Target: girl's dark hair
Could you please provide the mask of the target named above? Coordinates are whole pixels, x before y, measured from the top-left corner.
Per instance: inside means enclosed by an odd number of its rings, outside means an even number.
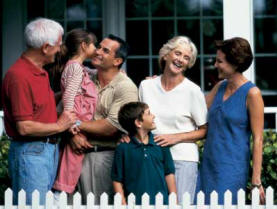
[[[82,42],[84,42],[87,44],[93,43],[96,44],[97,40],[95,35],[87,30],[81,29],[77,28],[79,29],[74,29],[68,32],[66,36],[65,41],[61,46],[61,48],[60,52],[56,54],[55,61],[54,63],[49,66],[48,67],[48,71],[50,75],[50,79],[53,80],[51,87],[57,91],[60,89],[55,86],[57,84],[55,84],[58,80],[58,85],[60,85],[60,81],[61,75],[67,61],[71,58],[78,53],[79,48]]]
[[[222,41],[215,41],[215,45],[217,49],[222,51],[225,55],[226,56],[226,60],[231,64],[237,67],[236,71],[241,73],[248,69],[252,62],[253,58],[253,56],[249,42],[245,39],[240,37],[236,37]]]

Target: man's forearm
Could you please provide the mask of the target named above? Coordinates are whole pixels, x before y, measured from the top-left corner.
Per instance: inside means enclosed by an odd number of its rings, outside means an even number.
[[[44,123],[33,121],[20,121],[16,123],[17,129],[20,135],[25,136],[46,136],[55,134],[61,132],[61,127],[56,123]]]
[[[90,121],[82,122],[80,126],[79,127],[80,130],[92,135],[108,137],[113,136],[118,132],[118,129],[115,127],[105,119],[101,119],[101,120]]]

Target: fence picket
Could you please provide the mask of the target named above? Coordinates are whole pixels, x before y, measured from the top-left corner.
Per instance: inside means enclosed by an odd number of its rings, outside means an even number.
[[[66,209],[67,205],[67,194],[64,192],[63,191],[60,195],[58,205],[59,209]]]
[[[199,193],[198,191],[197,198],[197,208],[200,209],[204,209],[205,207],[205,196],[203,192],[201,190]]]
[[[39,208],[40,202],[39,204],[40,198],[40,194],[38,190],[34,190],[34,192],[32,194],[32,209],[39,209]]]
[[[87,196],[87,209],[92,209],[95,204],[95,197],[93,193],[91,192],[89,192]]]
[[[178,200],[179,202],[182,203],[182,207],[184,209],[190,208],[189,207],[191,203],[191,198],[189,193],[187,192],[185,192],[182,197],[182,198],[182,202],[180,202],[181,200]]]
[[[252,199],[251,205],[245,205],[245,194],[244,190],[240,189],[237,195],[238,200],[237,205],[232,205],[232,194],[228,189],[224,195],[224,205],[218,205],[218,194],[214,191],[210,194],[211,198],[210,205],[205,205],[205,195],[201,190],[197,195],[197,201],[196,205],[191,205],[191,201],[190,194],[186,192],[183,196],[182,202],[177,203],[177,195],[173,193],[169,195],[169,201],[168,205],[163,205],[163,195],[159,192],[155,197],[155,206],[150,206],[150,196],[145,192],[142,197],[142,201],[141,205],[136,205],[136,198],[134,194],[130,194],[127,199],[128,205],[124,206],[122,204],[122,197],[118,192],[114,197],[114,205],[109,205],[108,199],[109,199],[107,194],[103,193],[100,198],[100,205],[95,205],[95,197],[92,192],[87,195],[87,203],[84,207],[81,202],[82,196],[77,192],[73,197],[73,204],[68,206],[67,195],[64,191],[60,195],[56,205],[54,201],[54,194],[50,191],[46,194],[45,205],[40,205],[40,194],[36,189],[32,194],[32,201],[31,205],[26,205],[26,192],[22,189],[18,194],[18,205],[13,206],[13,194],[12,190],[8,188],[5,192],[5,197],[4,206],[0,205],[0,209],[43,209],[41,208],[50,209],[86,209],[126,209],[174,209],[208,209],[206,208],[217,209],[221,208],[228,209],[232,209],[236,208],[241,209],[277,209],[277,205],[274,205],[274,190],[271,186],[266,189],[266,205],[260,205],[259,190],[256,188],[251,191]]]
[[[218,195],[216,191],[213,191],[210,195],[210,208],[213,209],[217,209],[218,207]]]
[[[163,207],[163,198],[164,198],[162,194],[160,192],[156,194],[158,195],[155,196],[155,208],[158,209],[162,209]]]
[[[120,209],[122,205],[122,198],[120,193],[116,193],[114,197],[114,209]]]
[[[245,193],[243,189],[240,189],[237,194],[237,198],[238,202],[237,205],[238,203],[238,209],[244,209],[245,207]]]
[[[142,196],[142,208],[144,209],[149,208],[150,202],[149,204],[149,199],[150,199],[148,194],[146,193],[145,192]]]
[[[273,191],[272,187],[268,187],[266,190],[266,209],[270,209],[273,208],[274,204],[273,206],[274,202],[273,200],[274,198],[274,189]]]
[[[18,194],[18,209],[25,209],[26,203],[26,192],[24,190],[20,190],[20,192]]]
[[[175,209],[177,205],[177,197],[176,193],[171,193],[169,196],[169,208],[171,209]]]
[[[232,207],[232,194],[230,190],[227,190],[224,194],[224,209],[231,209]]]
[[[105,193],[103,193],[100,197],[100,209],[108,209],[108,195]]]
[[[128,202],[128,204],[127,208],[130,209],[134,209],[135,207],[136,202],[136,198],[134,194],[132,192],[130,195],[129,193],[127,204]]]
[[[81,207],[81,196],[79,192],[76,192],[73,197],[73,209],[80,209]]]
[[[254,188],[251,192],[252,199],[252,203],[251,206],[252,204],[252,209],[258,209],[259,207],[260,200],[259,195],[259,190],[258,188]]]
[[[7,209],[12,209],[13,205],[13,193],[11,189],[9,187],[5,192],[5,199],[4,208]]]
[[[45,209],[53,209],[54,204],[54,200],[53,193],[50,191],[48,191],[46,195],[45,205]]]

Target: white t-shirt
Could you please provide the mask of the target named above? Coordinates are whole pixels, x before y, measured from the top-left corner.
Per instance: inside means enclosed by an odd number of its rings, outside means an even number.
[[[206,124],[207,120],[207,108],[204,96],[199,86],[198,86],[187,78],[186,78],[172,90],[168,91],[164,90],[161,83],[161,76],[159,76],[154,79],[145,80],[141,82],[139,89],[139,100],[148,104],[151,112],[155,115],[155,121],[157,128],[152,133],[156,135],[161,134],[169,134],[189,132],[196,130],[198,126]],[[173,160],[181,160],[198,162],[199,158],[198,148],[195,143],[178,143],[170,148]]]

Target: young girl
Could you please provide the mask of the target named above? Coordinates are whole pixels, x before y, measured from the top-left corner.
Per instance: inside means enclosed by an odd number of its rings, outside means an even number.
[[[61,78],[62,102],[64,110],[74,110],[80,121],[87,121],[92,119],[95,110],[97,99],[97,92],[94,84],[90,79],[86,68],[82,64],[85,60],[90,58],[94,55],[96,38],[94,34],[88,32],[82,29],[74,29],[68,33],[63,47],[64,56],[62,60],[67,61],[64,67]],[[73,192],[80,176],[82,167],[82,163],[84,155],[82,154],[77,154],[73,152],[68,142],[69,139],[66,139],[66,144],[61,152],[60,159],[60,165],[55,183],[53,187],[55,190],[62,191],[69,193]],[[64,63],[58,63],[62,65]]]

